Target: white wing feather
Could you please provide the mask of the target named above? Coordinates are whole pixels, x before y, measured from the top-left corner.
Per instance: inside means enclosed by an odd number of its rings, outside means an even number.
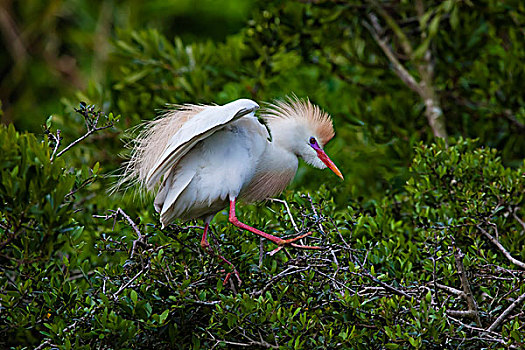
[[[187,187],[195,174],[195,171],[184,171],[180,173],[176,173],[170,172],[167,177],[155,199],[155,210],[161,214],[161,222],[163,227],[173,218],[166,214],[170,208],[180,195]]]
[[[240,99],[222,106],[210,106],[197,114],[182,126],[170,140],[165,150],[159,159],[151,169],[146,178],[146,186],[151,190],[165,173],[169,170],[187,153],[200,141],[206,138],[229,123],[255,111],[260,106],[255,102],[248,99]]]
[[[165,197],[163,200],[163,205],[160,214],[163,216],[179,196],[182,191],[188,186],[196,172],[183,171],[179,174],[170,175],[171,179],[165,185],[168,189]]]

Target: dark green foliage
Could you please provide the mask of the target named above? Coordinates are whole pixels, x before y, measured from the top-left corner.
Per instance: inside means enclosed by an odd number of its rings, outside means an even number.
[[[26,254],[32,251],[44,252],[46,258],[50,252],[59,248],[55,244],[64,240],[63,234],[73,229],[70,217],[73,211],[72,203],[67,200],[75,182],[75,177],[65,170],[65,162],[61,159],[50,161],[50,149],[45,143],[37,141],[36,137],[31,134],[19,134],[11,124],[9,127],[2,127],[0,137],[2,139],[0,156],[1,172],[1,210],[3,214],[3,223],[7,229],[5,233],[7,240],[2,242],[4,248],[7,244],[12,248],[7,255],[8,258],[22,261],[31,259],[21,254]]]
[[[447,149],[442,142],[432,146],[417,145],[407,185],[402,193],[389,195],[380,202],[363,207],[353,204],[342,210],[336,209],[329,192],[323,187],[312,196],[289,192],[285,197],[291,212],[280,203],[243,207],[240,217],[245,221],[280,236],[293,235],[308,230],[314,233],[307,243],[322,246],[325,250],[280,252],[273,257],[260,255],[258,238],[229,226],[224,214],[218,216],[213,227],[212,245],[235,264],[243,281],[242,285],[222,284],[224,274],[220,259],[204,254],[199,245],[200,228],[171,225],[163,230],[145,221],[137,222],[120,209],[95,219],[102,235],[94,242],[98,258],[90,261],[82,257],[81,247],[90,241],[75,222],[73,207],[84,195],[67,196],[81,175],[66,169],[60,157],[50,163],[50,149],[31,135],[19,135],[11,128],[2,128],[0,135],[6,150],[6,162],[17,162],[19,171],[3,173],[3,181],[27,184],[7,188],[29,188],[32,181],[23,175],[36,171],[40,183],[34,200],[14,201],[4,184],[2,219],[2,300],[1,333],[4,346],[42,345],[63,348],[195,348],[241,344],[257,347],[312,348],[341,347],[355,348],[388,347],[438,348],[444,346],[471,348],[511,345],[517,347],[523,346],[521,325],[524,320],[519,306],[489,334],[481,334],[467,327],[489,328],[504,309],[525,292],[523,275],[481,231],[496,237],[515,259],[524,260],[524,224],[518,220],[524,215],[524,168],[512,169],[503,166],[495,151],[476,147],[474,142],[462,140]],[[462,293],[462,275],[458,269],[464,269],[475,301],[479,320],[461,315],[471,309]],[[25,219],[12,217],[9,208],[24,206],[23,212],[41,213]],[[45,212],[51,209],[60,220],[51,220]],[[48,243],[43,244],[40,233],[48,233]],[[50,190],[47,181],[55,181],[56,185]],[[272,247],[265,243],[263,249],[268,252]],[[23,227],[17,236],[15,227]]]
[[[13,121],[18,130],[31,129],[35,134],[18,131],[12,125],[0,128],[0,348],[81,349],[282,347],[312,349],[335,348],[471,348],[524,348],[525,262],[525,153],[523,91],[525,48],[522,43],[525,8],[522,1],[259,1],[251,15],[246,15],[250,2],[168,1],[26,1],[1,6],[13,21],[0,20],[7,54],[1,57],[0,112],[3,121]],[[231,226],[223,212],[214,219],[210,242],[216,254],[208,255],[200,248],[201,223],[175,223],[162,230],[149,198],[139,198],[131,192],[107,195],[122,160],[124,130],[150,119],[167,103],[225,103],[242,96],[261,102],[291,94],[309,98],[332,115],[337,135],[326,149],[345,175],[345,183],[325,172],[300,167],[293,187],[281,196],[290,209],[278,201],[239,207],[239,219],[277,236],[292,237],[311,230],[312,234],[303,243],[326,248],[318,251],[283,250],[270,257],[274,245]],[[429,122],[429,99],[439,111],[448,143],[434,136],[440,127]],[[243,283],[221,283],[230,269],[216,255],[223,255],[238,268]],[[6,33],[18,33],[21,41],[6,39]]]
[[[61,159],[50,161],[51,150],[44,142],[38,141],[34,135],[17,133],[12,125],[0,128],[1,149],[0,154],[1,173],[0,196],[1,213],[0,220],[0,242],[2,278],[2,312],[0,318],[4,328],[9,325],[9,338],[2,337],[10,344],[22,343],[31,340],[35,341],[39,334],[34,334],[28,329],[43,321],[48,309],[46,301],[52,297],[65,300],[74,299],[76,293],[70,294],[73,290],[62,291],[63,277],[60,270],[61,260],[55,260],[59,252],[63,255],[71,239],[76,238],[82,233],[82,227],[77,225],[73,218],[73,204],[71,195],[75,182],[75,176],[65,169],[65,162]]]

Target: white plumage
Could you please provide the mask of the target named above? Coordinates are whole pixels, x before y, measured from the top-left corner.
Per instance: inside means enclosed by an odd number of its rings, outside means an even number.
[[[162,175],[168,171],[189,151],[200,141],[204,140],[212,135],[217,131],[234,122],[238,119],[249,114],[254,119],[254,111],[259,108],[258,104],[248,99],[241,99],[222,106],[208,106],[200,111],[180,127],[168,142],[168,146],[164,151],[160,158],[147,175],[146,182],[147,188],[152,188],[158,181]]]
[[[318,169],[328,167],[342,178],[341,173],[321,148],[335,135],[330,117],[307,100],[289,99],[266,105],[260,114],[270,130],[257,119],[255,112],[260,106],[253,101],[246,99],[237,100],[222,106],[183,105],[167,112],[160,118],[147,124],[136,140],[132,155],[119,184],[134,182],[151,192],[158,188],[154,204],[163,227],[177,218],[184,220],[199,218],[205,221],[205,228],[201,243],[205,247],[209,247],[206,237],[208,225],[217,212],[230,205],[229,220],[235,225],[269,239],[280,246],[276,251],[286,244],[301,248],[313,249],[318,247],[303,246],[293,243],[297,238],[286,240],[265,233],[240,222],[235,215],[236,199],[252,202],[266,199],[283,191],[296,174],[299,157]]]
[[[160,176],[165,176],[155,200],[155,208],[161,215],[161,222],[164,226],[175,218],[186,220],[194,218],[205,218],[226,207],[229,199],[238,197],[244,185],[253,179],[257,164],[267,145],[269,134],[253,113],[259,106],[253,102],[241,104],[247,100],[239,100],[224,106],[209,107],[186,123],[171,139],[166,150],[150,172],[145,181],[152,186]],[[210,128],[194,127],[194,125],[210,119],[214,122]],[[199,133],[192,133],[196,128]]]

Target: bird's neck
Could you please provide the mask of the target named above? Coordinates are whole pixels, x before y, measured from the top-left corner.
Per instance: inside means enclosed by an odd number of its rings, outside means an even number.
[[[278,128],[275,133],[270,129],[272,133],[272,141],[267,144],[266,148],[259,161],[253,178],[248,185],[243,188],[241,192],[241,197],[244,201],[251,202],[261,201],[278,194],[284,190],[294,177],[298,167],[298,159],[286,141],[286,133],[284,133]]]
[[[290,155],[298,156],[298,149],[297,140],[301,139],[300,135],[302,131],[302,125],[298,124],[289,118],[284,120],[279,120],[271,121],[268,125],[271,133],[272,143],[273,148],[268,151],[273,152],[280,152],[282,157],[285,153],[290,153]]]
[[[257,169],[251,181],[241,190],[241,197],[244,201],[251,202],[261,201],[279,194],[284,190],[293,179],[298,167],[298,159],[295,155],[272,142],[267,145],[266,149],[257,165]]]

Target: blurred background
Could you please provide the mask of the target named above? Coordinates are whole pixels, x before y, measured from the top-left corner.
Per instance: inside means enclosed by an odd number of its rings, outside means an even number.
[[[3,123],[14,123],[18,129],[39,133],[48,116],[66,140],[72,140],[83,133],[82,119],[72,111],[81,100],[94,105],[106,112],[122,116],[111,132],[88,141],[87,148],[70,156],[73,162],[91,165],[99,160],[107,172],[116,169],[122,161],[124,130],[152,118],[167,103],[223,103],[242,97],[266,101],[293,93],[319,104],[334,117],[337,137],[326,147],[347,178],[343,186],[324,174],[300,167],[295,184],[301,186],[321,181],[336,184],[340,191],[337,202],[344,203],[351,199],[373,199],[403,186],[416,143],[432,141],[436,135],[453,139],[460,137],[479,138],[479,144],[497,148],[507,166],[520,164],[525,153],[524,62],[525,4],[521,1],[324,1],[172,0],[154,1],[26,0],[22,1],[4,0],[0,6],[1,47],[0,66],[0,95]],[[435,116],[438,123],[429,123]]]
[[[13,122],[20,129],[38,131],[44,117],[62,110],[61,97],[74,98],[77,91],[85,91],[89,84],[103,84],[107,82],[106,77],[113,40],[119,31],[145,30],[152,27],[172,37],[177,36],[188,42],[202,42],[207,40],[222,41],[229,35],[235,34],[245,25],[254,5],[253,0],[241,1],[237,0],[217,1],[205,0],[131,1],[43,0],[13,1],[6,0],[0,6],[0,22],[2,38],[1,73],[1,96],[4,114],[1,120],[5,123]]]

